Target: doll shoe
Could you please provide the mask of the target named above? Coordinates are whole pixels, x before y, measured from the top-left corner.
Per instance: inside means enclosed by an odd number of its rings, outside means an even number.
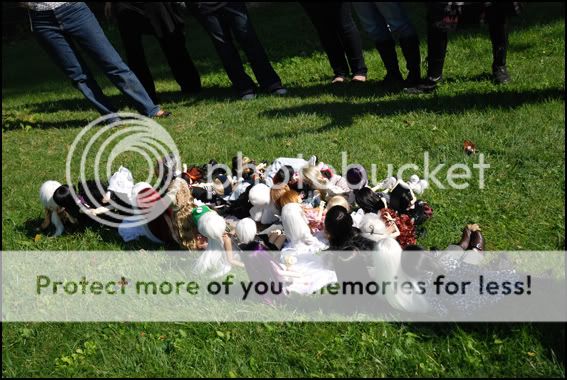
[[[459,243],[457,243],[463,250],[467,250],[470,245],[471,236],[473,231],[468,226],[463,229],[463,230],[461,239]]]
[[[472,231],[470,239],[470,243],[468,247],[469,250],[484,251],[484,238],[480,231]]]

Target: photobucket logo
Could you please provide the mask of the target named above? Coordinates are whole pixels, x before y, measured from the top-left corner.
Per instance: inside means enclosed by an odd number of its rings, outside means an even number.
[[[152,119],[133,113],[116,113],[98,118],[82,129],[70,147],[66,162],[66,181],[73,198],[82,212],[102,224],[117,228],[125,218],[129,218],[129,227],[142,226],[162,215],[170,205],[160,198],[166,187],[160,185],[170,182],[176,173],[172,171],[165,171],[163,165],[159,165],[156,172],[156,162],[166,156],[179,157],[177,146],[167,131],[159,124]],[[139,162],[139,155],[147,163],[147,178],[133,186],[133,178],[124,178],[126,183],[114,197],[108,197],[109,193],[103,184],[108,182],[117,167],[122,165],[122,161],[116,162],[125,155]],[[79,185],[82,191],[78,194],[74,185]],[[106,194],[103,201],[100,194]],[[74,177],[73,173],[79,173],[78,177]],[[159,193],[155,189],[161,189]]]
[[[247,171],[255,173],[254,184],[264,182],[269,186],[275,188],[282,188],[291,181],[299,189],[306,187],[326,190],[336,182],[330,180],[335,173],[343,176],[350,190],[356,190],[366,186],[377,189],[391,187],[395,183],[386,183],[393,178],[402,180],[414,178],[418,172],[422,176],[417,180],[424,180],[428,186],[443,189],[449,188],[460,190],[468,188],[477,176],[479,189],[485,189],[485,171],[490,168],[482,153],[477,155],[477,162],[469,163],[462,162],[449,165],[445,163],[433,163],[428,152],[423,152],[423,163],[421,167],[414,162],[402,164],[396,171],[394,164],[386,164],[386,174],[378,175],[378,164],[371,164],[370,172],[358,163],[349,163],[347,152],[341,152],[341,170],[337,171],[331,166],[318,161],[314,155],[306,161],[300,153],[295,158],[281,157],[273,161],[267,168],[253,163],[242,164],[243,159],[242,152],[238,152],[235,159],[238,164],[234,169],[236,177],[241,177],[243,172]],[[211,174],[217,169],[227,171],[231,170],[223,163],[208,167],[209,181],[216,180]],[[221,184],[225,187],[231,186],[231,181],[227,179]],[[384,164],[380,169],[383,174]]]

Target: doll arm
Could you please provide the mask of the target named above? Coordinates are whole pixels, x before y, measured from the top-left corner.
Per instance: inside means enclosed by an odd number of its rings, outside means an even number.
[[[115,208],[111,207],[102,206],[95,209],[91,209],[81,208],[80,209],[81,212],[88,215],[95,216],[100,214],[109,212],[113,210]]]

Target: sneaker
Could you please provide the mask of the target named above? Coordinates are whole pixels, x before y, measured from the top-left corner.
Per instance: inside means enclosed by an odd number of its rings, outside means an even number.
[[[493,81],[497,84],[504,84],[510,82],[511,79],[507,71],[507,70],[506,66],[497,66],[493,68]]]
[[[247,94],[246,94],[242,96],[241,95],[241,100],[246,100],[244,101],[252,100],[256,98],[256,94],[254,93],[249,93]]]
[[[273,96],[274,95],[283,96],[287,94],[287,89],[283,87],[276,89],[272,91]]]

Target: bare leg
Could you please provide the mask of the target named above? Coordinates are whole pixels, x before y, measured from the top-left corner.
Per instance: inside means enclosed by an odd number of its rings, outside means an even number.
[[[52,212],[51,215],[51,221],[56,227],[56,231],[54,237],[60,236],[64,231],[64,226],[57,212]]]

